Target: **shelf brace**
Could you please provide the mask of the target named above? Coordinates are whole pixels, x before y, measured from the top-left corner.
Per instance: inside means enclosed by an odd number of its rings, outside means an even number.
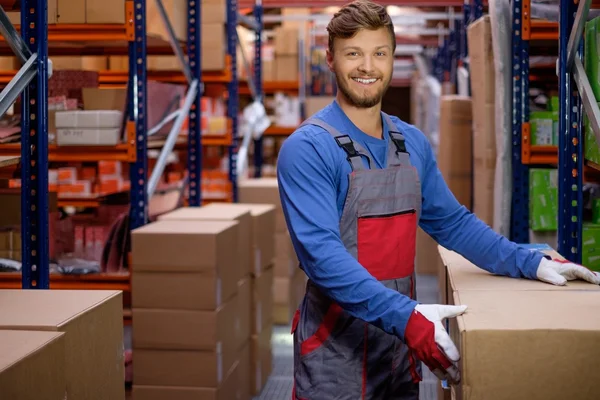
[[[570,35],[567,48],[567,70],[571,70],[575,56],[579,47],[585,25],[588,15],[592,0],[583,0],[585,1],[580,1],[575,18],[573,28]]]
[[[582,99],[586,113],[592,126],[596,139],[600,144],[600,109],[596,100],[584,67],[580,59],[576,57],[574,60],[574,67],[573,75]]]
[[[256,32],[259,30],[258,24],[257,24],[256,20],[244,15],[238,13],[238,23],[242,23],[247,25],[253,30]]]
[[[4,9],[0,5],[0,33],[4,38],[18,59],[21,65],[25,64],[30,59],[32,54],[29,48],[23,39],[11,23]]]
[[[25,89],[36,75],[37,73],[37,54],[33,54],[20,69],[17,74],[13,77],[9,83],[0,93],[0,116],[1,118]]]
[[[193,79],[191,71],[189,66],[185,58],[176,36],[161,0],[155,0],[156,2],[157,8],[163,21],[165,27],[168,33],[169,39],[170,44],[178,59],[181,65],[188,84],[191,84]],[[196,32],[197,36],[201,32]]]
[[[184,121],[187,117],[196,97],[199,86],[198,80],[193,80],[191,83],[185,98],[184,104],[177,117],[171,129],[154,168],[148,182],[147,191],[149,200],[155,192],[158,182],[164,171],[169,154],[172,152],[182,127]]]

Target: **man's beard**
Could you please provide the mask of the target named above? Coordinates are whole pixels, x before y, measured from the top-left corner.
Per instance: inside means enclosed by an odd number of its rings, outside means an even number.
[[[363,96],[359,96],[352,92],[347,82],[340,78],[336,73],[337,89],[341,91],[344,96],[350,104],[358,108],[370,108],[375,106],[381,102],[384,95],[389,85],[391,79],[387,80],[379,91],[373,95],[368,97]]]

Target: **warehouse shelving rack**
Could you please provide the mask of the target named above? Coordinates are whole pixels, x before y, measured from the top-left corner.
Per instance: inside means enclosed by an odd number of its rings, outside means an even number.
[[[559,214],[558,219],[558,252],[571,261],[580,263],[582,250],[583,196],[583,178],[588,170],[598,168],[592,164],[583,162],[583,143],[582,132],[583,110],[587,113],[596,136],[600,138],[600,113],[580,58],[582,53],[581,39],[589,9],[598,5],[592,1],[561,0],[559,10],[559,22],[535,20],[531,18],[531,0],[514,0],[513,5],[513,30],[512,34],[513,58],[513,103],[512,146],[513,190],[511,220],[511,240],[521,243],[529,243],[529,166],[534,165],[556,165],[558,169]],[[556,66],[559,85],[559,146],[535,146],[530,144],[529,107],[529,84],[530,80],[529,53],[530,42],[543,40],[558,41],[559,55]]]
[[[215,83],[228,85],[228,113],[231,129],[224,137],[201,138],[201,90],[197,90],[189,111],[188,166],[190,191],[189,202],[191,206],[201,205],[202,145],[226,145],[229,149],[230,178],[234,187],[233,200],[237,202],[235,167],[237,147],[238,90],[239,84],[236,71],[236,27],[239,22],[236,0],[227,0],[227,17],[226,34],[228,42],[225,70],[202,74],[200,26],[201,16],[201,2],[194,0],[188,0],[188,34],[187,43],[188,59],[183,74],[148,72],[146,66],[146,54],[172,55],[174,50],[183,61],[179,41],[175,40],[171,30],[171,42],[146,35],[146,0],[125,0],[125,24],[104,24],[48,25],[46,2],[42,0],[21,0],[18,10],[29,10],[21,15],[21,24],[13,26],[5,12],[0,13],[0,52],[7,53],[9,49],[15,53],[23,66],[18,72],[5,71],[0,74],[0,83],[5,87],[0,97],[2,115],[23,91],[22,112],[22,131],[30,133],[21,136],[21,144],[0,144],[0,163],[13,164],[21,158],[22,242],[22,270],[20,286],[25,289],[74,288],[129,290],[129,274],[95,274],[87,277],[53,276],[50,283],[48,245],[48,162],[94,161],[107,160],[124,161],[130,164],[131,189],[130,228],[134,229],[148,222],[148,206],[147,151],[149,147],[146,133],[148,129],[145,111],[147,107],[146,84],[148,78],[183,83],[192,79],[208,84]],[[48,144],[47,129],[47,109],[49,67],[48,56],[49,46],[53,55],[129,55],[129,72],[100,71],[99,75],[100,87],[122,87],[128,85],[128,121],[126,125],[127,139],[125,143],[115,146],[70,146],[66,148]],[[262,9],[258,0],[255,6],[257,48],[260,49]],[[2,276],[2,287],[18,287],[19,276]],[[255,60],[255,72],[260,79],[260,54]],[[97,206],[97,198],[76,205]]]

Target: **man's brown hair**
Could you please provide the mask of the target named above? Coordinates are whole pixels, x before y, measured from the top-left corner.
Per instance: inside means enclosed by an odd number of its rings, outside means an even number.
[[[329,50],[333,55],[334,39],[337,38],[347,39],[354,36],[361,29],[375,30],[382,28],[387,28],[390,33],[392,42],[392,49],[395,50],[396,44],[394,28],[392,20],[384,6],[382,6],[369,0],[356,0],[344,6],[336,13],[328,24],[327,29],[329,35],[328,44]]]

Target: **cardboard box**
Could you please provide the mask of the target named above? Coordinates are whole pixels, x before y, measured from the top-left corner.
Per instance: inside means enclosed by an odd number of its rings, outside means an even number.
[[[598,398],[598,390],[595,382],[598,375],[597,362],[600,356],[600,291],[554,291],[550,290],[524,291],[484,291],[462,290],[453,293],[455,304],[466,304],[470,307],[465,314],[450,322],[451,335],[461,354],[460,366],[462,379],[460,385],[452,388],[453,398],[459,400],[533,399],[562,400],[567,398],[592,400]]]
[[[274,241],[276,213],[276,206],[269,204],[248,204],[240,203],[220,204],[212,203],[203,207],[208,210],[215,208],[217,209],[225,207],[242,212],[250,212],[252,219],[251,247],[253,248],[254,270],[251,272],[255,275],[260,275],[262,271],[272,265],[275,254]]]
[[[225,28],[223,24],[219,23],[204,23],[201,25],[202,33],[202,71],[220,71],[226,68],[225,60],[227,47],[226,42]]]
[[[530,113],[530,139],[531,145],[539,145],[548,146],[553,145],[554,131],[553,133],[554,125],[554,114],[550,111],[534,111]]]
[[[298,56],[298,49],[299,31],[297,28],[283,27],[278,27],[274,29],[274,38],[275,52],[276,56]]]
[[[251,394],[255,396],[259,394],[265,385],[272,370],[272,350],[271,346],[272,328],[270,327],[257,335],[253,335],[251,342],[251,375],[252,389]]]
[[[238,294],[237,299],[238,303],[237,308],[237,314],[235,330],[237,334],[237,342],[236,346],[238,350],[242,349],[251,337],[251,332],[253,316],[251,307],[253,303],[252,282],[252,278],[249,276],[239,281],[238,288]]]
[[[187,16],[187,2],[179,0],[162,0],[162,3],[176,38],[181,41],[187,41],[187,36],[188,21]],[[162,18],[156,5],[156,2],[148,2],[146,6],[146,25],[147,35],[161,38],[168,41],[169,40],[169,36]],[[204,32],[202,32],[202,37],[204,36]]]
[[[132,307],[136,308],[186,310],[215,310],[231,299],[238,291],[238,281],[229,273],[219,274],[211,271],[202,273],[176,272],[139,272],[134,269],[131,276],[132,286]]]
[[[313,115],[333,102],[335,98],[332,96],[310,96],[306,98],[306,102],[305,105],[306,115],[309,117]]]
[[[125,0],[85,0],[86,13],[85,14],[86,18],[85,22],[92,24],[125,24]],[[71,0],[59,0],[64,1],[70,5],[74,2]],[[151,7],[155,3],[151,2],[148,2],[147,7]],[[147,18],[147,27],[151,27],[149,20]],[[59,14],[63,14],[61,9]]]
[[[496,160],[496,131],[495,116],[496,110],[495,73],[494,56],[492,42],[491,20],[489,16],[485,16],[470,24],[467,31],[470,62],[470,73],[473,125],[473,211],[482,221],[491,226],[493,225],[494,207],[494,191]]]
[[[287,231],[287,227],[282,209],[277,180],[276,178],[260,178],[256,179],[241,180],[238,186],[239,200],[242,203],[257,204],[271,204],[275,206],[276,215],[275,222],[275,232],[283,232]]]
[[[86,3],[91,1],[89,0],[57,0],[58,12],[58,17],[61,24],[82,24],[86,23]]]
[[[252,292],[251,311],[252,318],[251,321],[251,334],[260,334],[272,321],[274,298],[273,292],[274,288],[274,269],[271,268],[266,270],[260,275],[251,279]]]
[[[133,333],[133,349],[176,350],[190,350],[234,352],[238,350],[240,319],[238,298],[236,296],[214,311],[169,310],[159,309],[132,309],[132,317],[135,322]]]
[[[292,277],[298,270],[299,261],[298,261],[289,233],[287,232],[279,232],[275,234],[275,260],[274,264],[275,268],[275,276],[280,277]]]
[[[440,117],[440,137],[438,162],[440,170],[448,186],[460,204],[471,210],[472,188],[472,107],[470,98],[456,95],[441,96]]]
[[[0,335],[0,393],[3,399],[36,400],[42,398],[50,400],[64,400],[67,395],[67,389],[65,377],[65,340],[64,333],[56,332],[1,330]]]
[[[275,81],[298,81],[299,77],[299,61],[297,56],[277,55],[275,58]]]
[[[238,280],[250,274],[253,270],[252,247],[252,217],[250,211],[228,207],[228,204],[214,204],[209,207],[183,207],[158,217],[159,221],[237,221],[238,236],[237,247],[229,249],[238,253],[238,258],[239,267],[236,278]]]
[[[437,275],[443,267],[439,253],[437,250],[438,243],[430,236],[419,227],[417,231],[416,248],[416,258],[415,267],[418,274],[429,275]]]
[[[237,361],[238,350],[217,352],[204,351],[166,350],[134,349],[135,365],[133,369],[133,380],[137,385],[146,386],[189,387],[214,388],[219,387]]]
[[[583,223],[582,232],[582,264],[592,270],[600,272],[600,224]]]
[[[529,225],[531,230],[536,231],[556,231],[558,227],[558,173],[557,169],[547,169],[531,168],[529,171],[529,190],[530,194],[529,209],[530,217]]]
[[[237,362],[229,372],[226,378],[216,388],[208,387],[158,386],[150,385],[142,385],[134,384],[132,388],[133,400],[227,400],[238,399],[237,394],[240,389],[238,386],[240,369],[241,365]]]
[[[281,278],[277,277],[274,279],[273,294],[273,299],[274,303],[273,310],[273,322],[276,324],[280,324],[284,325],[289,324],[292,319],[294,313],[300,304],[305,293],[307,277],[303,271],[299,270],[292,278]]]
[[[216,271],[220,275],[227,273],[237,273],[238,254],[230,249],[237,249],[237,228],[238,222],[218,221],[157,221],[132,231],[132,239],[133,270],[141,272],[199,272]]]
[[[241,400],[250,400],[254,397],[250,394],[255,390],[252,387],[253,381],[251,377],[252,375],[251,371],[255,368],[251,366],[251,355],[250,351],[251,347],[251,339],[249,339],[244,346],[241,352],[240,351],[239,374],[240,383],[239,398]]]
[[[209,23],[225,24],[227,21],[226,0],[202,0],[201,11],[202,16],[201,20],[202,24],[211,24]]]
[[[68,398],[79,399],[125,399],[124,377],[123,332],[123,306],[122,293],[118,291],[90,290],[0,290],[0,304],[10,304],[10,307],[0,307],[0,330],[43,331],[63,332],[65,341],[65,370]]]

